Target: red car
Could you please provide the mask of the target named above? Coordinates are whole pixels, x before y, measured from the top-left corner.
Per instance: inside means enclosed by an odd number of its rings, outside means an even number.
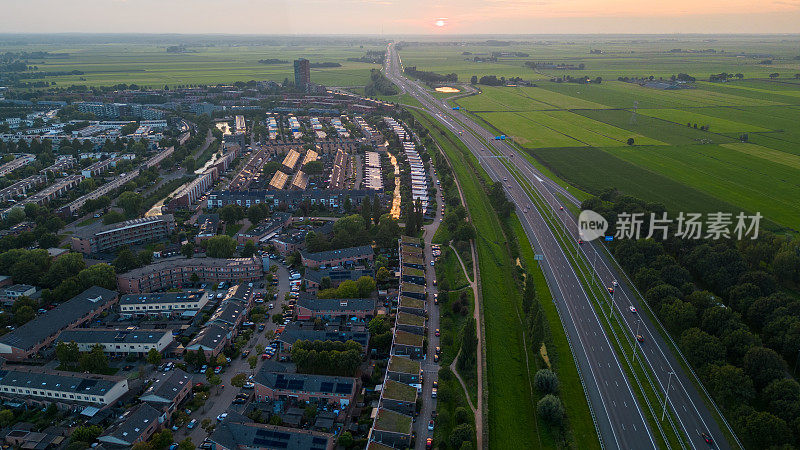
[[[713,440],[710,435],[709,435],[705,433],[701,433],[701,436],[707,444],[711,445],[713,444]]]
[[[426,443],[426,449],[432,449],[432,446],[433,442],[432,438],[427,438]]]

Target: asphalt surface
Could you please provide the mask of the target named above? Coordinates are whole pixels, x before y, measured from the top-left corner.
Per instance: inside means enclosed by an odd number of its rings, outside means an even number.
[[[609,448],[652,448],[656,446],[654,437],[635,398],[621,365],[584,290],[564,253],[539,212],[534,208],[526,208],[532,203],[522,188],[498,158],[491,157],[491,149],[487,144],[466,131],[459,133],[462,129],[451,115],[451,111],[443,101],[437,100],[417,85],[400,76],[400,63],[396,53],[390,44],[386,68],[387,76],[422,103],[431,114],[460,138],[496,181],[502,180],[510,200],[516,204],[520,219],[536,250],[544,255],[543,268],[572,346],[592,407],[603,444]],[[481,131],[475,124],[472,129]]]
[[[576,243],[578,239],[576,219],[563,210],[554,193],[558,193],[574,204],[580,203],[567,190],[545,176],[522,157],[513,158],[515,151],[504,142],[493,140],[491,134],[459,111],[454,111],[443,102],[399,75],[399,60],[390,45],[390,58],[387,64],[387,76],[420,101],[433,116],[459,136],[495,180],[508,179],[503,182],[510,199],[516,204],[519,216],[534,248],[544,256],[542,265],[566,330],[584,382],[604,445],[611,448],[646,448],[655,446],[652,435],[643,418],[640,407],[633,399],[629,384],[601,326],[598,318],[566,257],[539,212],[534,208],[528,196],[502,163],[500,158],[508,158],[559,217]],[[709,448],[699,433],[706,433],[712,437],[717,448],[730,448],[717,423],[687,374],[646,315],[631,312],[630,307],[641,309],[628,284],[598,249],[599,242],[574,246],[593,264],[599,284],[608,288],[616,280],[619,284],[611,301],[615,312],[627,328],[628,336],[623,337],[632,341],[637,332],[645,338],[635,355],[651,368],[662,396],[669,383],[668,400],[680,428],[687,432],[689,448]],[[477,133],[480,139],[465,130],[458,121]],[[651,405],[660,416],[662,405]]]
[[[433,297],[439,291],[433,283],[435,279],[435,270],[429,263],[433,260],[431,244],[434,235],[442,220],[441,205],[443,205],[440,189],[437,188],[437,205],[436,214],[432,222],[423,227],[424,254],[427,291],[428,295],[427,302],[428,321],[427,326],[427,341],[428,345],[425,359],[421,361],[421,368],[423,373],[422,394],[422,406],[413,426],[416,438],[415,449],[420,450],[424,449],[428,437],[433,437],[433,432],[427,428],[432,415],[432,411],[436,409],[437,400],[431,397],[433,382],[438,380],[439,363],[434,362],[435,347],[440,346],[440,338],[435,336],[435,330],[440,328],[439,305],[434,303]],[[437,186],[436,177],[431,166],[429,177],[433,186]]]

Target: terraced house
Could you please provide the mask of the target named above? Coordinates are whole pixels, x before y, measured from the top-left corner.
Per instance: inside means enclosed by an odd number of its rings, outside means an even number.
[[[183,313],[187,311],[197,311],[203,308],[209,302],[209,295],[207,291],[201,290],[190,290],[182,292],[173,292],[123,295],[120,300],[120,312],[123,317],[143,316],[147,315],[156,316],[169,316]]]
[[[69,372],[54,371],[46,369],[25,367],[24,369],[0,370],[0,396],[20,401],[33,405],[47,405],[52,403],[63,409],[80,410],[90,405],[101,409],[113,403],[128,391],[128,383],[124,377],[115,377]]]
[[[55,342],[75,342],[78,346],[79,351],[84,352],[90,351],[95,345],[101,345],[106,353],[114,356],[119,355],[126,355],[145,356],[152,348],[161,353],[173,342],[173,337],[171,332],[167,330],[113,330],[86,328],[66,330],[59,335]]]

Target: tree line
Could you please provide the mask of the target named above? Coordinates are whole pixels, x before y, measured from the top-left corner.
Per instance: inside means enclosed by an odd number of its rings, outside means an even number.
[[[409,76],[419,79],[428,83],[453,83],[458,81],[457,74],[453,73],[447,74],[440,74],[435,72],[418,70],[416,66],[408,66],[404,68],[404,73]]]
[[[301,340],[294,343],[291,350],[291,361],[296,364],[298,372],[325,375],[353,377],[362,361],[363,347],[357,342],[350,340],[345,342],[333,341],[318,341]]]
[[[748,448],[764,448],[783,445],[800,445],[800,385],[790,374],[790,363],[794,363],[795,376],[800,352],[800,300],[796,294],[800,279],[800,240],[790,236],[762,231],[758,239],[733,240],[683,239],[671,237],[665,240],[620,240],[612,245],[613,254],[632,279],[652,309],[673,337],[716,401],[721,407]],[[600,213],[613,225],[621,212],[662,215],[666,207],[607,190],[599,196],[586,200],[581,207]]]

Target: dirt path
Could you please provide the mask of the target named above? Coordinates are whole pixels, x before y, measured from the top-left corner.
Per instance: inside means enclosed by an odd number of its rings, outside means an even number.
[[[459,381],[464,391],[468,404],[474,415],[476,415],[476,409],[472,402],[472,401],[465,383],[458,372],[456,367],[458,359],[460,355],[461,351],[459,349],[459,352],[451,363],[449,367],[451,371]]]

